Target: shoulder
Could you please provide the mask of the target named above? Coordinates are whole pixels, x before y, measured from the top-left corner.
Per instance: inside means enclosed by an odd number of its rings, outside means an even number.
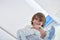
[[[31,28],[31,25],[25,25],[27,26],[23,26],[25,27],[21,29],[18,29],[18,32],[25,30],[28,28]]]
[[[17,33],[26,35],[31,34],[32,31],[31,26],[32,25],[27,25],[23,28],[18,30]]]

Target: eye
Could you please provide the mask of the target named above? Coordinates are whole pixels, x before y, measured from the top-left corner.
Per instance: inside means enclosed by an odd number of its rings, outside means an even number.
[[[38,18],[34,18],[37,20],[38,20]]]
[[[41,18],[40,21],[41,22],[42,22]]]

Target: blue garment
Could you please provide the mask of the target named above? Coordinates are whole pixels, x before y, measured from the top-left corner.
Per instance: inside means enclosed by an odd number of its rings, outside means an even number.
[[[17,34],[18,38],[18,40],[52,40],[49,38],[49,31],[46,31],[46,37],[43,39],[39,36],[41,36],[40,32],[34,29],[31,29],[30,25],[24,28],[19,30]]]
[[[55,27],[54,29],[53,25],[49,31],[49,37],[47,37],[51,40],[54,36],[55,32]]]

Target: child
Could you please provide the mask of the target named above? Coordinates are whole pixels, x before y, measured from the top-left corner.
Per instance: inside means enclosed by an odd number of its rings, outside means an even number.
[[[31,25],[27,25],[25,28],[18,31],[18,40],[48,40],[48,34],[50,33],[45,30],[44,30],[43,26],[44,27],[46,20],[45,16],[43,15],[44,14],[39,12],[34,15],[33,16],[31,21]]]

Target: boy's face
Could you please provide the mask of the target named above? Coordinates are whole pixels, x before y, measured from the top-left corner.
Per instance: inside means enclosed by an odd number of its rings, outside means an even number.
[[[39,25],[42,26],[43,24],[42,20],[39,20],[41,19],[36,16],[32,22],[33,22],[33,26]]]

